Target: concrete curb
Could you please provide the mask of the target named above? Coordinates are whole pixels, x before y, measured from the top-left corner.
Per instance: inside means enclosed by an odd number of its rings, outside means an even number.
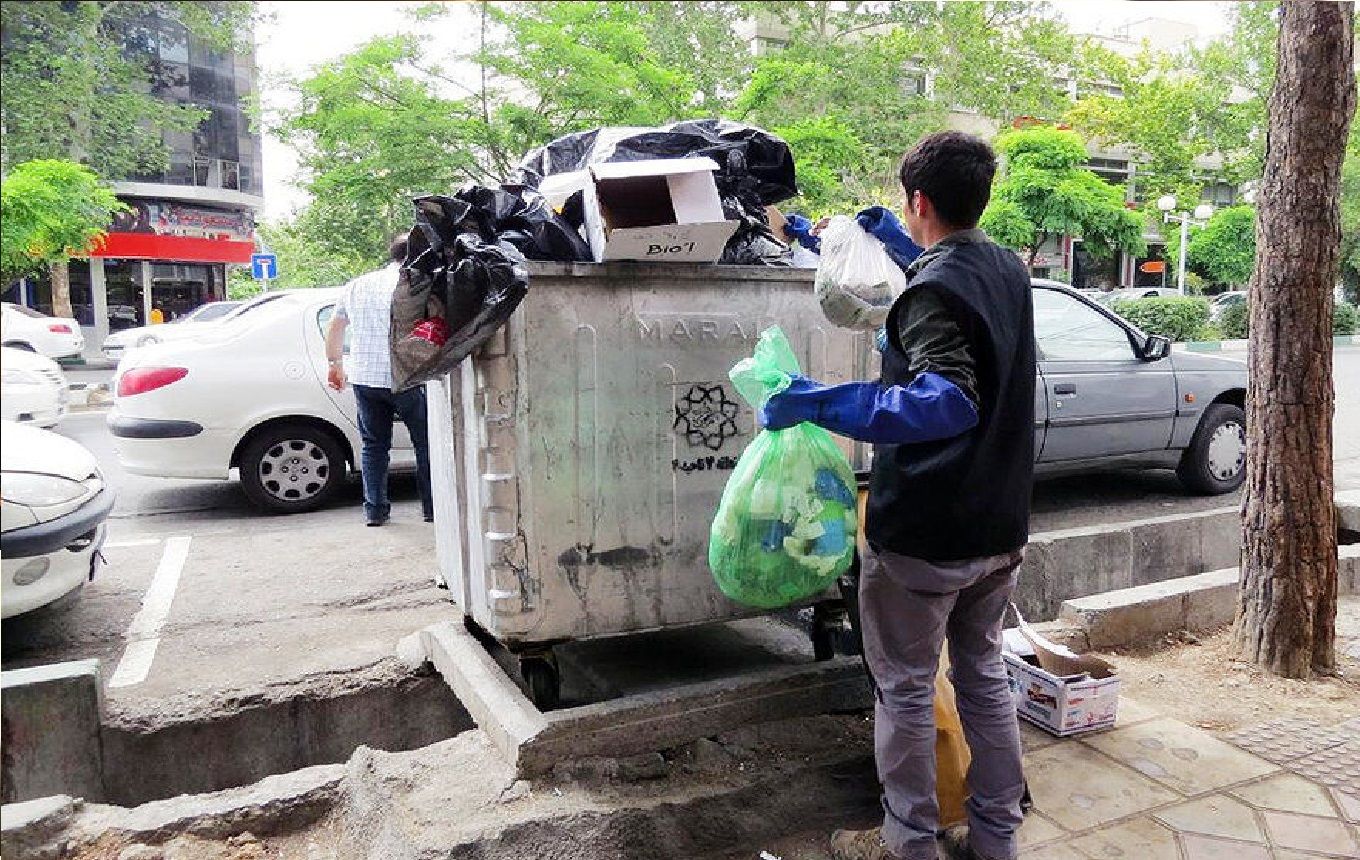
[[[4,701],[0,717],[5,745],[1,781],[3,802],[12,803],[65,793],[96,800],[105,799],[101,726],[102,701],[97,660],[80,660],[0,672],[0,686]]]
[[[1176,343],[1174,347],[1193,352],[1245,352],[1248,348],[1248,339],[1226,339],[1217,341],[1195,341]],[[1337,335],[1333,337],[1334,347],[1350,346],[1360,344],[1360,335]]]
[[[1055,627],[1074,627],[1084,633],[1084,646],[1098,650],[1144,643],[1181,631],[1200,633],[1214,630],[1232,623],[1236,609],[1239,585],[1239,568],[1228,568],[1220,570],[1063,601]],[[1360,544],[1338,547],[1338,594],[1360,594]],[[1068,639],[1081,639],[1080,635],[1068,635]]]

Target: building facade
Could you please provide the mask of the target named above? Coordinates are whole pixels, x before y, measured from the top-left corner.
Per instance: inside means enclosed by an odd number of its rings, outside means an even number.
[[[155,307],[167,321],[202,304],[226,297],[226,265],[250,263],[256,215],[263,210],[261,138],[252,128],[243,103],[255,93],[256,75],[253,44],[238,54],[220,52],[190,36],[181,25],[150,14],[121,26],[112,36],[121,40],[125,52],[143,55],[151,72],[151,91],[162,99],[205,109],[209,114],[195,131],[167,135],[169,166],[159,173],[111,178],[114,191],[131,210],[120,214],[89,258],[71,261],[71,300],[77,319],[87,330],[87,341],[97,350],[109,332],[149,323]],[[45,278],[30,278],[7,287],[3,299],[51,313],[51,293]]]

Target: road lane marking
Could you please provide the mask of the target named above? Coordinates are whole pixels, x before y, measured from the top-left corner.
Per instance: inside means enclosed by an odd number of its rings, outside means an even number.
[[[162,539],[158,538],[151,538],[147,539],[134,539],[112,542],[107,542],[102,546],[109,549],[116,549],[137,547],[157,545],[162,543]]]
[[[128,644],[109,682],[109,688],[130,686],[145,680],[153,663],[160,640],[159,633],[168,615],[187,557],[191,536],[174,536],[166,539],[158,567],[142,600],[142,606],[134,617],[126,633]]]

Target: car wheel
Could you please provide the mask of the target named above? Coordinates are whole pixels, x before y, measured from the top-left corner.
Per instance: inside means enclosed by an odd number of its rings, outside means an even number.
[[[1245,479],[1246,423],[1243,409],[1231,404],[1217,403],[1209,406],[1202,417],[1189,445],[1182,455],[1177,474],[1183,485],[1192,492],[1208,495],[1228,493],[1237,489]]]
[[[303,424],[284,424],[269,428],[255,436],[243,449],[239,462],[241,484],[248,498],[256,505],[271,512],[296,513],[313,510],[325,504],[342,486],[345,474],[345,459],[343,449],[332,434],[323,429]]]
[[[9,348],[18,349],[32,353],[36,353],[36,349],[29,343],[16,341],[14,342],[6,342],[2,345]]]

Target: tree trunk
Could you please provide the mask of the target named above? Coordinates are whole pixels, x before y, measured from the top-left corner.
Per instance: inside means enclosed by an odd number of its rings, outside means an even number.
[[[74,318],[70,294],[69,261],[64,259],[50,265],[51,300],[53,316],[59,317]]]
[[[1027,263],[1027,271],[1032,274],[1039,251],[1046,242],[1049,235],[1045,233],[1040,235],[1031,249]]]
[[[1349,3],[1291,2],[1280,4],[1278,71],[1270,99],[1266,162],[1257,220],[1255,269],[1249,290],[1250,372],[1247,399],[1248,445],[1240,594],[1234,633],[1241,656],[1277,674],[1297,678],[1333,671],[1337,578],[1336,530],[1332,467],[1332,289],[1338,273],[1340,237],[1339,194],[1340,169],[1356,96],[1352,55],[1353,5]]]

